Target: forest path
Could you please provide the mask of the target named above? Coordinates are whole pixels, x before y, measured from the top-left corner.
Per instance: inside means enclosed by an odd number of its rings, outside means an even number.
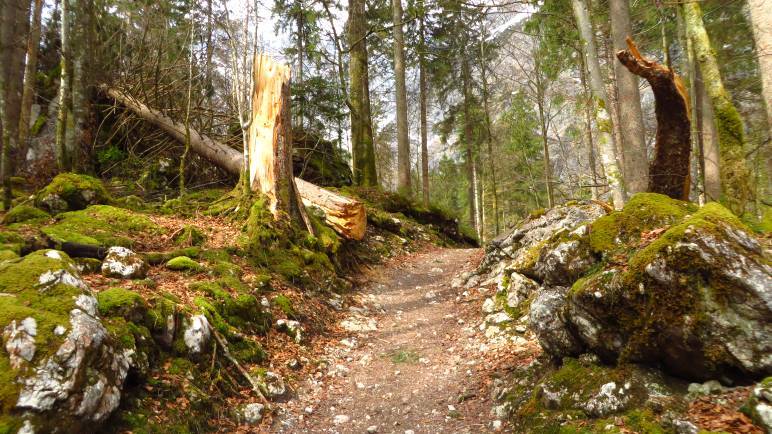
[[[287,403],[274,422],[273,431],[288,433],[486,433],[491,419],[487,377],[480,357],[477,325],[483,320],[479,302],[482,297],[469,297],[474,289],[452,288],[451,281],[456,275],[475,268],[480,253],[478,249],[433,249],[405,257],[401,257],[376,270],[368,285],[360,290],[363,304],[372,308],[353,313],[354,322],[366,326],[376,325],[376,330],[353,332],[340,345],[326,348],[328,364],[314,379],[306,379],[301,383],[297,398]]]

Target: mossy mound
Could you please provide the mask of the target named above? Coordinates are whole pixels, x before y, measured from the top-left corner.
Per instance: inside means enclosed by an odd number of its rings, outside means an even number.
[[[682,397],[686,390],[686,383],[664,376],[656,371],[636,365],[607,366],[600,364],[590,354],[577,358],[566,358],[558,365],[544,365],[539,363],[519,369],[515,383],[504,389],[508,392],[502,397],[503,405],[512,415],[512,420],[517,432],[532,433],[556,432],[569,433],[620,432],[623,427],[637,432],[656,433],[672,432],[673,428],[663,416],[667,413],[679,412],[685,410],[685,402]],[[605,429],[610,423],[617,431]]]
[[[58,242],[69,242],[107,247],[114,246],[132,247],[135,238],[156,234],[161,234],[163,230],[146,217],[140,214],[128,210],[107,205],[95,205],[83,210],[68,212],[57,215],[55,223],[43,227],[42,231],[49,237]]]
[[[203,270],[203,266],[189,257],[185,256],[179,256],[173,258],[166,262],[165,267],[171,270],[178,271],[199,272]]]
[[[173,238],[173,240],[176,245],[185,247],[200,246],[206,241],[206,235],[196,227],[191,225],[187,225],[180,230]]]
[[[184,196],[168,200],[160,207],[159,211],[165,214],[172,214],[184,216],[192,216],[198,213],[202,213],[206,214],[210,207],[221,200],[228,195],[228,191],[220,188],[215,188],[189,192],[184,195]]]
[[[292,159],[294,175],[319,186],[338,187],[352,185],[352,172],[342,152],[334,143],[304,131],[293,131],[293,154]]]
[[[25,222],[35,220],[43,220],[52,217],[48,213],[38,208],[27,205],[20,205],[12,208],[4,217],[2,223],[9,224]]]
[[[125,318],[130,321],[141,323],[144,319],[148,309],[148,305],[140,295],[135,292],[122,288],[116,287],[101,291],[97,295],[99,314],[105,317],[118,316]]]
[[[69,211],[81,210],[90,205],[111,203],[111,197],[100,180],[91,176],[71,173],[63,173],[55,177],[52,182],[36,194],[35,205],[53,214]]]
[[[206,295],[208,299],[206,305],[202,299],[199,305],[206,306],[205,313],[213,308],[216,315],[209,318],[214,326],[226,333],[231,334],[232,327],[244,331],[249,331],[253,333],[264,333],[271,324],[271,317],[270,312],[265,312],[257,299],[246,286],[236,279],[219,279],[214,281],[202,281],[191,284],[190,289]]]

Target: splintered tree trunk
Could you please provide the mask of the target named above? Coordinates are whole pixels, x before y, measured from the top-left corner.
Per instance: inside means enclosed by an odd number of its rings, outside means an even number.
[[[689,195],[691,142],[690,137],[690,119],[688,97],[684,86],[679,76],[671,69],[642,57],[632,39],[627,38],[628,49],[617,53],[620,62],[632,73],[646,79],[651,86],[655,96],[655,107],[657,123],[655,154],[649,170],[649,191],[663,194],[679,200],[688,200]]]
[[[319,208],[324,212],[326,222],[338,232],[347,239],[360,240],[364,238],[366,227],[366,217],[365,208],[362,203],[344,196],[334,193],[296,177],[295,181],[303,201],[305,205]]]
[[[254,85],[252,103],[252,116],[248,137],[248,159],[250,186],[253,191],[259,191],[269,198],[269,209],[277,219],[283,211],[296,222],[305,224],[308,229],[313,230],[301,202],[292,172],[292,150],[290,96],[290,70],[288,66],[283,65],[264,55],[257,55],[253,63]]]

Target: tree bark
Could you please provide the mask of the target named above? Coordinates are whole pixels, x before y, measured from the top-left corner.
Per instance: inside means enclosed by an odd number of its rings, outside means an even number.
[[[688,34],[691,39],[700,68],[707,95],[710,97],[716,121],[719,142],[721,183],[723,190],[722,199],[735,214],[742,214],[748,201],[752,199],[753,192],[750,186],[750,173],[745,162],[745,139],[742,120],[723,85],[718,64],[703,22],[701,8],[697,2],[687,2],[682,5]]]
[[[60,33],[61,45],[60,78],[58,98],[58,107],[55,138],[57,164],[60,172],[70,171],[72,167],[72,163],[70,153],[67,144],[68,116],[71,109],[71,73],[70,69],[72,65],[71,57],[69,16],[70,14],[70,0],[62,0],[61,6]]]
[[[635,193],[643,191],[647,188],[648,178],[647,157],[644,125],[637,76],[627,73],[621,63],[613,62],[616,77],[619,124],[622,140],[624,175],[625,183],[628,193]],[[611,32],[614,51],[624,50],[626,46],[625,38],[632,35],[632,28],[630,19],[629,0],[609,0],[611,23]]]
[[[30,1],[17,1],[7,0],[0,3],[3,16],[0,32],[0,61],[3,65],[2,72],[3,101],[4,106],[1,120],[2,126],[2,155],[0,155],[0,171],[2,175],[4,191],[3,203],[6,210],[10,208],[12,199],[10,179],[14,172],[13,162],[15,154],[19,151],[18,140],[18,132],[25,64],[25,58],[29,25]]]
[[[408,131],[406,87],[405,70],[403,24],[403,16],[401,0],[392,0],[392,17],[394,29],[394,43],[393,41],[396,105],[397,145],[398,168],[397,187],[400,192],[407,195],[411,195],[411,180],[410,147]]]
[[[754,35],[756,54],[758,58],[762,83],[762,92],[767,112],[767,121],[769,132],[769,137],[772,137],[772,3],[768,0],[748,0]]]
[[[19,121],[18,148],[17,156],[16,160],[17,164],[25,160],[28,147],[28,137],[31,125],[30,126],[31,109],[34,102],[38,54],[41,34],[41,20],[43,0],[34,0],[34,7],[32,15],[32,25],[28,39],[27,56],[27,61],[24,74],[24,84]]]
[[[355,184],[365,186],[377,186],[377,176],[375,172],[374,155],[371,119],[369,104],[369,83],[367,59],[365,19],[365,0],[349,0],[349,12],[348,35],[350,51],[349,74],[351,127],[352,169]]]
[[[548,133],[546,116],[544,107],[545,103],[545,93],[544,84],[542,80],[542,73],[540,70],[539,59],[538,55],[534,55],[535,67],[535,81],[537,105],[538,110],[541,133],[544,162],[544,178],[548,201],[548,208],[554,207],[554,197],[552,181],[550,156],[548,142]]]
[[[425,53],[426,47],[425,40],[424,5],[422,1],[422,8],[419,20],[419,86],[421,142],[421,162],[422,184],[422,195],[424,208],[429,206],[429,174],[428,137],[427,106],[428,90],[426,72],[426,62]]]
[[[680,77],[671,69],[642,57],[632,39],[627,38],[628,49],[616,53],[619,60],[630,72],[647,80],[651,86],[655,96],[655,107],[657,123],[655,154],[649,170],[648,191],[667,195],[675,199],[689,200],[691,138],[691,130],[688,96]]]
[[[491,173],[491,184],[493,200],[493,207],[495,236],[498,236],[500,231],[498,195],[496,179],[495,163],[493,149],[493,140],[490,116],[488,90],[486,70],[486,62],[484,44],[484,38],[481,38],[480,44],[481,56],[481,77],[483,88],[483,100],[485,120],[487,145],[488,149],[488,155],[489,169]]]
[[[465,156],[467,173],[469,210],[471,227],[477,231],[479,236],[476,202],[475,186],[476,180],[472,134],[472,127],[469,107],[471,103],[470,98],[469,91],[469,66],[466,56],[462,60],[463,99],[464,125]]]
[[[721,180],[719,142],[718,133],[712,105],[710,100],[706,93],[702,77],[698,69],[696,88],[698,95],[697,99],[699,100],[701,120],[700,118],[701,145],[704,177],[704,185],[706,201],[719,201],[721,197]]]
[[[584,140],[588,148],[588,162],[590,173],[590,178],[592,183],[591,187],[591,196],[593,200],[597,200],[599,196],[598,189],[598,184],[596,168],[595,146],[593,141],[592,126],[592,97],[587,84],[587,74],[583,58],[580,57],[579,67],[580,71],[580,79],[583,91],[585,96],[583,104],[585,121],[583,130]]]
[[[584,0],[572,0],[573,9],[583,44],[583,53],[588,70],[595,109],[595,118],[598,125],[598,144],[601,160],[612,195],[612,200],[615,208],[619,209],[624,205],[625,199],[624,183],[617,162],[616,154],[611,136],[612,124],[606,106],[605,90],[600,70],[600,66],[588,11]]]

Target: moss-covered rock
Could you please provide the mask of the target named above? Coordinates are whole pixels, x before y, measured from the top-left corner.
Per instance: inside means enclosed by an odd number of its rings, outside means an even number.
[[[111,202],[111,197],[100,180],[90,176],[71,173],[63,173],[55,177],[50,184],[37,193],[35,201],[36,206],[46,210],[52,214],[83,209],[90,205],[99,204],[105,204]]]
[[[186,256],[178,256],[167,261],[165,265],[168,269],[176,271],[201,272],[203,268],[201,264],[190,258]]]
[[[30,221],[33,220],[42,220],[50,218],[50,214],[38,208],[27,205],[20,205],[12,208],[4,217],[2,222],[5,224],[10,224]]]
[[[695,380],[765,375],[772,370],[772,326],[767,319],[772,317],[772,268],[758,239],[727,209],[714,202],[701,207],[652,194],[639,194],[622,210],[595,221],[585,241],[602,260],[572,284],[572,289],[560,293],[566,298],[559,303],[542,303],[539,296],[532,305],[532,315],[536,308],[543,318],[553,318],[534,329],[547,350],[556,356],[570,355],[588,349],[609,361],[621,360],[661,364],[669,372]],[[566,274],[558,268],[554,271],[562,278]],[[550,256],[540,255],[540,261]],[[545,277],[541,283],[551,282]],[[573,342],[568,346],[559,342]]]
[[[0,250],[0,262],[8,260],[11,260],[19,258],[19,255],[15,252],[11,250]]]
[[[138,293],[119,287],[105,289],[97,294],[97,299],[99,303],[99,314],[105,317],[114,316],[119,316],[136,323],[143,323],[148,309],[148,305]]]
[[[0,262],[0,328],[4,329],[3,338],[7,352],[0,355],[0,418],[8,425],[26,425],[38,432],[52,432],[59,429],[73,432],[94,429],[117,407],[128,371],[137,363],[136,353],[124,352],[120,337],[107,329],[97,315],[97,302],[79,275],[76,265],[65,253],[54,250],[41,250],[14,261]]]
[[[134,238],[163,233],[163,229],[158,226],[145,216],[128,210],[107,205],[95,205],[83,210],[63,213],[56,216],[56,221],[52,224],[43,227],[42,231],[49,237],[58,242],[69,242],[107,247],[112,246],[132,247]]]
[[[187,225],[173,237],[173,240],[176,245],[185,247],[200,246],[206,241],[206,235],[202,232],[196,227],[191,225]]]

